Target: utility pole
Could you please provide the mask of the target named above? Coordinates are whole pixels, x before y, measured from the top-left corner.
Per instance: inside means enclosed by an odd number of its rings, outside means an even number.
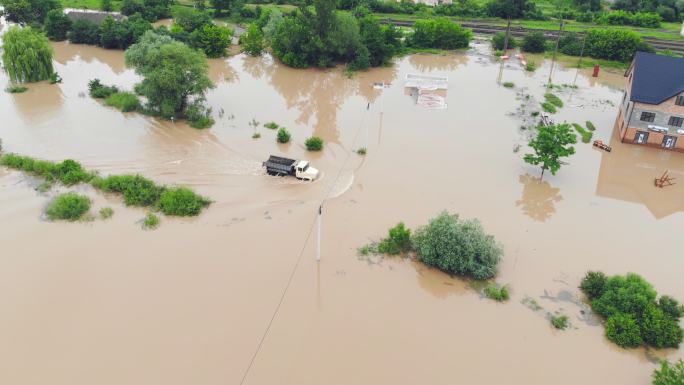
[[[316,253],[316,261],[320,261],[321,257],[320,255],[321,247],[321,238],[322,216],[322,203],[319,207],[317,221],[317,232]]]
[[[579,71],[580,71],[585,47],[586,37],[586,32],[583,37],[580,55],[577,66],[577,70],[573,83],[573,85],[576,85],[576,81],[578,76]]]
[[[559,46],[559,41],[561,37],[564,25],[564,21],[561,13],[561,18],[559,30],[552,59],[549,76],[548,82],[548,86],[546,87],[551,87],[552,83],[552,77],[558,50]]]
[[[503,50],[505,55],[508,48],[509,39],[511,23],[511,19],[509,15],[507,22],[507,26],[504,44],[504,48]]]

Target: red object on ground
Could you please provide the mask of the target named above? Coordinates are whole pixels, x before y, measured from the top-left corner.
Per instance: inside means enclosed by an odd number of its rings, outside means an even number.
[[[593,71],[593,77],[598,77],[600,69],[600,65],[599,64],[595,64]]]

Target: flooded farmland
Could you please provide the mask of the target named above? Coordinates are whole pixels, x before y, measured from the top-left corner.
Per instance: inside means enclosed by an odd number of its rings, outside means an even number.
[[[515,60],[501,67],[483,41],[465,54],[417,55],[396,59],[394,65],[348,76],[341,70],[295,70],[281,65],[268,56],[253,58],[242,55],[210,61],[210,76],[217,86],[207,94],[217,123],[208,131],[112,109],[87,96],[87,82],[94,78],[129,89],[140,79],[124,65],[123,52],[54,42],[56,69],[64,80],[59,85],[35,84],[24,94],[0,93],[0,133],[4,150],[51,160],[72,158],[101,173],[138,173],[167,185],[187,185],[215,201],[201,216],[191,219],[164,218],[158,231],[142,231],[139,223],[146,211],[124,206],[120,200],[79,185],[73,188],[94,199],[93,211],[108,205],[116,212],[109,221],[50,223],[41,214],[52,196],[67,188],[57,186],[47,193],[36,192],[37,179],[0,167],[0,383],[37,385],[202,384],[435,384],[648,384],[658,357],[684,358],[683,351],[622,350],[603,338],[603,328],[582,302],[577,285],[588,268],[612,274],[639,272],[661,292],[684,300],[683,258],[677,233],[684,227],[684,185],[655,189],[652,180],[667,168],[673,177],[684,178],[684,155],[619,143],[613,128],[624,80],[620,73],[602,72],[598,79],[559,66],[554,73],[554,84],[577,84],[557,92],[565,104],[554,120],[596,124],[595,138],[610,142],[613,152],[602,152],[583,142],[558,174],[539,180],[539,170],[522,162],[528,136],[526,117],[543,97],[551,63],[537,59],[538,70],[526,73]],[[512,299],[504,305],[482,298],[469,281],[451,277],[404,258],[357,257],[356,248],[384,236],[388,228],[401,220],[411,227],[420,226],[444,209],[478,219],[505,247],[496,282],[510,285]],[[407,73],[449,76],[445,110],[425,108],[402,83]],[[308,159],[324,176],[314,183],[266,176],[260,164],[271,154]],[[323,202],[322,261],[314,260],[314,222],[319,204]],[[262,126],[272,120],[292,131],[291,144],[276,144],[274,132]],[[571,329],[555,331],[546,317],[557,310],[570,315]],[[327,147],[320,153],[307,153],[303,143],[311,134],[324,138]],[[506,80],[516,83],[512,90],[501,85]],[[367,147],[366,157],[354,152]],[[380,81],[391,85],[374,89]],[[9,83],[3,72],[0,85]]]

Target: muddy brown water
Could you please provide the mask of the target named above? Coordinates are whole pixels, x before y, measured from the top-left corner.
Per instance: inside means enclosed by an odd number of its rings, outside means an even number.
[[[297,70],[284,67],[267,56],[255,59],[241,55],[211,61],[211,76],[218,86],[207,94],[217,122],[213,129],[198,131],[185,125],[117,111],[87,97],[87,82],[94,77],[130,89],[139,78],[124,65],[122,52],[55,42],[56,68],[64,80],[60,85],[34,84],[25,94],[0,93],[0,134],[5,150],[52,160],[73,158],[102,174],[136,172],[166,184],[186,184],[215,201],[200,217],[190,219],[164,218],[158,231],[141,231],[142,209],[124,207],[120,199],[80,186],[72,188],[93,198],[93,214],[106,205],[115,208],[113,219],[74,223],[51,223],[44,220],[43,209],[62,186],[42,195],[33,189],[39,182],[18,172],[0,168],[0,383],[41,385],[108,384],[239,384],[282,297],[282,303],[243,383],[258,384],[647,384],[658,357],[683,358],[682,351],[621,350],[604,339],[602,326],[587,313],[576,287],[588,268],[615,274],[638,271],[660,291],[684,300],[683,257],[679,233],[684,226],[682,183],[663,190],[652,187],[652,179],[665,169],[684,179],[684,155],[621,144],[612,132],[624,78],[607,72],[592,80],[584,70],[577,77],[578,88],[558,91],[566,106],[553,118],[597,125],[596,138],[611,142],[613,153],[601,152],[582,142],[558,175],[538,179],[539,171],[523,162],[527,132],[520,129],[524,95],[541,100],[550,63],[539,61],[536,73],[524,72],[514,60],[504,67],[500,80],[516,82],[513,90],[498,84],[500,68],[482,42],[467,54],[410,56],[398,59],[393,67],[375,69],[348,77],[340,70]],[[496,281],[511,286],[512,300],[504,305],[483,298],[471,284],[401,258],[357,257],[355,248],[384,236],[387,228],[402,220],[414,228],[445,209],[478,219],[504,245],[505,253]],[[445,110],[429,110],[415,104],[415,96],[402,87],[408,72],[449,76]],[[309,159],[324,175],[313,183],[265,176],[260,164],[270,153]],[[317,206],[325,197],[321,263],[315,263],[312,227]],[[292,144],[275,144],[275,131],[249,125],[250,120],[275,121],[292,131]],[[569,315],[573,329],[553,331],[546,313],[559,311]],[[326,141],[324,152],[306,153],[303,140],[314,133]],[[553,82],[572,84],[577,71],[558,67]],[[520,302],[532,298],[544,309],[536,311]],[[375,82],[392,82],[387,89],[373,89]],[[362,146],[369,149],[365,158],[353,152]]]

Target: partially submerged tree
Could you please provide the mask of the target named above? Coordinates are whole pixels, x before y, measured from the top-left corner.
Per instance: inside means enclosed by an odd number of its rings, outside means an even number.
[[[264,48],[264,37],[262,32],[258,25],[252,22],[247,30],[248,31],[240,36],[240,43],[244,52],[252,56],[260,56]]]
[[[652,385],[684,385],[684,361],[680,360],[672,364],[665,360],[663,360],[659,369],[656,369],[653,373],[652,378],[653,380]]]
[[[55,9],[61,9],[61,5],[59,0],[0,0],[0,5],[4,7],[4,11],[0,11],[0,15],[4,14],[7,20],[13,22],[24,25],[28,25],[32,23],[37,23],[42,24],[49,11]]]
[[[527,154],[523,157],[525,162],[534,165],[538,165],[542,168],[541,178],[542,180],[545,171],[549,169],[554,176],[561,167],[561,158],[575,154],[575,149],[571,144],[577,143],[577,138],[570,125],[565,124],[547,125],[539,125],[537,136],[529,141],[529,146],[534,150],[534,154]]]
[[[214,86],[208,77],[208,66],[205,55],[170,37],[158,35],[152,31],[147,31],[138,42],[131,46],[125,53],[126,64],[135,68],[136,73],[144,77],[143,81],[136,86],[136,90],[146,96],[148,101],[148,108],[166,118],[184,117],[188,106],[191,99],[202,100],[207,90]]]
[[[71,26],[71,20],[64,14],[62,10],[58,9],[53,10],[49,11],[46,17],[44,26],[46,34],[51,40],[60,41],[67,39],[67,33]]]
[[[46,36],[41,33],[34,30],[30,27],[21,28],[19,27],[12,27],[4,34],[3,41],[3,56],[2,56],[4,67],[9,76],[12,81],[21,83],[30,82],[35,82],[48,79],[54,72],[52,61],[52,49]]]

